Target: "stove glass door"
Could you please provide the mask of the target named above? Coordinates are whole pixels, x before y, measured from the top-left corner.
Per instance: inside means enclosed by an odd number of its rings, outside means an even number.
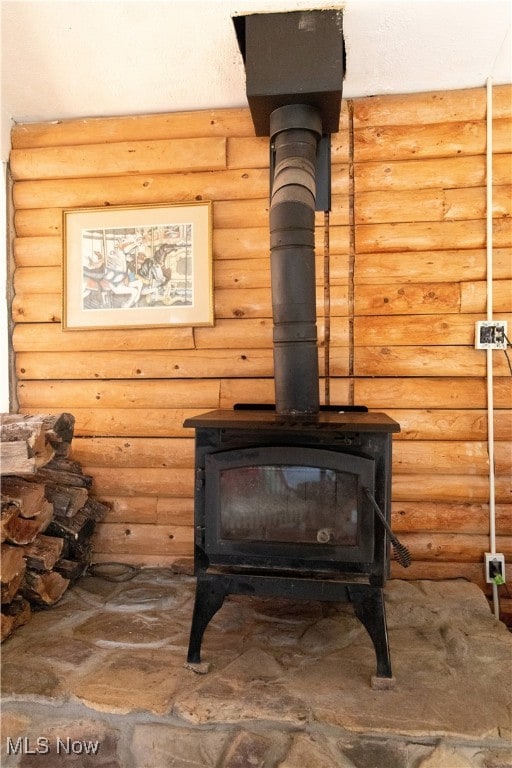
[[[221,539],[300,543],[319,543],[333,545],[357,545],[358,476],[338,469],[328,469],[304,465],[265,464],[260,466],[249,466],[221,470],[219,479],[221,504],[220,535]]]
[[[360,550],[357,556],[371,560],[373,544],[373,515],[363,492],[365,486],[373,492],[375,465],[373,459],[326,449],[292,446],[260,446],[212,453],[206,457],[206,546],[209,553],[245,551],[272,553],[293,545],[293,552],[300,548],[303,554],[333,558],[342,551]]]

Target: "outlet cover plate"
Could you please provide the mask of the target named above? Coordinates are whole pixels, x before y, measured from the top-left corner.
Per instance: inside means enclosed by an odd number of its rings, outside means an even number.
[[[506,350],[507,346],[507,321],[501,320],[493,320],[489,321],[477,321],[475,325],[475,349],[487,349]]]

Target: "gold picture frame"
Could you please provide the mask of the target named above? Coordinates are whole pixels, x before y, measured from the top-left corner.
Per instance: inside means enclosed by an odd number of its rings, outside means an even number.
[[[212,203],[201,201],[175,204],[107,207],[64,210],[63,215],[63,308],[62,325],[64,330],[161,327],[170,325],[213,326],[212,237]]]

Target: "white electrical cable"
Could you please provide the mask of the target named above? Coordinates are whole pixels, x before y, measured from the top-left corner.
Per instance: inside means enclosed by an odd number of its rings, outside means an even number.
[[[492,80],[489,76],[486,82],[486,239],[486,286],[487,320],[491,321],[493,317],[493,226],[492,216],[493,202],[493,160],[492,129],[493,125],[492,116]],[[494,444],[494,409],[493,386],[493,349],[486,349],[487,402],[488,455],[489,461],[489,543],[491,555],[496,553],[496,524],[495,491]],[[498,589],[496,583],[492,581],[493,608],[495,617],[499,620],[499,602]]]

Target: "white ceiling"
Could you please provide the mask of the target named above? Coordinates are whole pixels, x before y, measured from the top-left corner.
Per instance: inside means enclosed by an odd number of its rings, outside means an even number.
[[[8,157],[10,125],[14,122],[44,121],[77,117],[141,114],[239,106],[246,106],[245,75],[231,16],[249,13],[328,8],[343,8],[347,66],[343,97],[463,88],[482,86],[490,76],[495,83],[512,82],[510,27],[512,7],[508,0],[347,0],[343,3],[302,0],[1,0],[2,74],[2,161]]]

